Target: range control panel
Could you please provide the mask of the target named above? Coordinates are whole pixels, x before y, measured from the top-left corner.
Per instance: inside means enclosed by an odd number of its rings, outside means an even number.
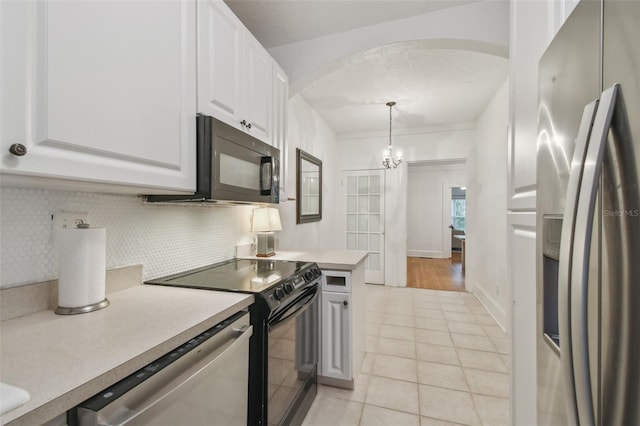
[[[321,270],[314,264],[310,264],[313,265],[306,269],[301,271],[295,275],[284,280],[264,292],[263,296],[271,307],[273,309],[285,302],[292,297],[295,298],[298,293],[304,290],[305,287],[318,280],[321,276]]]

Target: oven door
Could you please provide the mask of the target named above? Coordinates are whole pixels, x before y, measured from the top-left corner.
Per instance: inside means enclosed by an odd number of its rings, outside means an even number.
[[[267,366],[268,372],[267,407],[268,425],[276,425],[299,424],[313,401],[317,392],[318,334],[319,330],[318,317],[318,285],[314,284],[290,305],[285,309],[272,315],[268,323],[268,355]]]

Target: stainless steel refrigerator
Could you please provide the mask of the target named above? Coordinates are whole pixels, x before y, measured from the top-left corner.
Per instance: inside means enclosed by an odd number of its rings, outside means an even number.
[[[640,136],[640,0],[581,0],[548,48],[539,63],[539,87],[537,161],[537,412],[539,425],[640,425]]]

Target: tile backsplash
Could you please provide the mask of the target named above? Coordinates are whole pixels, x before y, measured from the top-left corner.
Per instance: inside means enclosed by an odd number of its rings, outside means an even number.
[[[106,252],[107,269],[135,264],[143,264],[143,279],[153,278],[228,259],[234,257],[235,245],[250,243],[252,238],[249,221],[252,206],[217,207],[146,204],[137,196],[2,187],[0,193],[0,287],[10,287],[49,280],[57,278],[58,253],[52,238],[52,215],[61,211],[88,213],[88,221],[92,228],[106,228],[107,237]]]

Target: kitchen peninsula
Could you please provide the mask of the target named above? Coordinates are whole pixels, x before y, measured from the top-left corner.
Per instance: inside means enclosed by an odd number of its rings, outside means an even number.
[[[236,257],[241,258],[276,260],[294,261],[315,262],[322,269],[332,269],[354,271],[361,267],[364,273],[364,264],[368,255],[368,251],[358,250],[286,250],[278,250],[274,256],[268,257],[257,257],[250,252],[251,244],[237,246]]]
[[[368,255],[368,251],[344,250],[277,251],[275,255],[267,258],[254,256],[250,253],[251,245],[237,246],[237,258],[314,262],[319,266],[323,273],[320,299],[320,359],[318,377],[320,383],[353,389],[356,375],[359,370],[364,357],[366,329],[366,307],[365,262]]]

